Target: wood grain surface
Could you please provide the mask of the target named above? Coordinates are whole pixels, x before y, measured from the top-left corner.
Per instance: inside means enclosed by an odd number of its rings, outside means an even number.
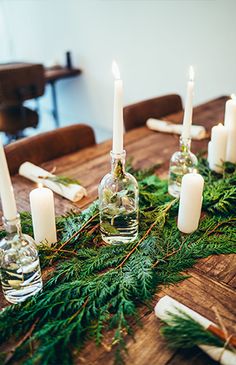
[[[226,326],[235,334],[236,294],[236,281],[235,277],[236,267],[235,255],[219,255],[200,260],[194,268],[188,271],[190,278],[176,285],[162,288],[156,295],[153,301],[153,307],[159,298],[167,294],[180,301],[213,321],[217,322],[213,309],[216,306]],[[127,338],[128,353],[125,363],[136,365],[171,365],[182,364],[211,365],[216,364],[199,350],[177,351],[170,350],[159,334],[160,322],[151,311],[144,308],[140,310],[143,326],[135,328],[135,339]],[[83,209],[91,203],[97,196],[97,186],[102,177],[110,170],[110,160],[111,140],[95,146],[45,163],[41,165],[48,170],[57,167],[56,173],[79,179],[88,191],[88,197],[77,203],[71,203],[67,200],[59,196],[55,196],[56,214],[61,214],[73,208],[78,210]],[[125,147],[128,157],[132,157],[134,166],[138,168],[144,168],[156,163],[162,164],[157,173],[163,177],[167,176],[170,155],[177,150],[179,140],[178,136],[149,131],[145,126],[128,132],[125,136]],[[204,125],[209,134],[212,126],[224,120],[224,108],[227,97],[221,97],[194,108],[193,120],[194,124]],[[104,341],[102,347],[97,347],[90,341],[79,355],[75,353],[75,364],[104,364],[108,365],[113,364],[113,350],[109,347],[112,333],[104,335]],[[15,174],[12,179],[19,211],[29,210],[29,192],[34,188],[35,184]],[[193,141],[192,146],[193,152],[207,149],[208,139],[200,141]],[[183,114],[181,112],[169,116],[164,119],[178,123],[182,122]],[[0,304],[7,305],[1,295]]]

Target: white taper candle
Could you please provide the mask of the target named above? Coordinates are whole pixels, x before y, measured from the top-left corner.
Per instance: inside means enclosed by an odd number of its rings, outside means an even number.
[[[54,205],[54,201],[53,192],[47,188],[40,187],[35,189],[30,192],[30,201],[32,217],[33,225],[34,237],[37,244],[41,244],[39,243],[44,242],[49,246],[57,241]]]
[[[193,66],[190,66],[189,71],[189,80],[187,84],[187,93],[185,107],[183,123],[182,139],[185,140],[189,138],[190,138],[190,134],[192,121],[192,110],[193,108],[192,103],[193,98],[194,80],[194,71]]]
[[[113,153],[115,153],[119,154],[123,152],[123,97],[123,83],[121,79],[120,78],[120,74],[119,69],[115,61],[113,61],[112,68],[113,73],[115,78],[114,85],[114,99],[113,120],[113,144],[112,149]]]
[[[4,217],[8,220],[12,220],[16,218],[17,216],[17,211],[15,199],[12,185],[11,181],[8,167],[4,150],[2,142],[0,137],[0,192],[2,207]]]
[[[200,174],[194,173],[189,173],[184,175],[182,179],[181,189],[180,196],[178,218],[178,227],[181,232],[186,233],[191,233],[195,231],[198,227],[200,217],[201,213],[202,201],[202,196],[204,184],[204,179]]]

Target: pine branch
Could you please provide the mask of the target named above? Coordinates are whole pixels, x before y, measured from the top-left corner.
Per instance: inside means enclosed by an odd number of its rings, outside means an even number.
[[[78,236],[84,229],[86,227],[100,214],[98,213],[95,214],[82,225],[79,230],[72,234],[72,236],[64,242],[62,244],[57,251],[58,252],[62,250],[62,248],[70,242],[71,242],[71,240]]]
[[[134,252],[136,251],[138,247],[145,239],[150,233],[152,230],[158,223],[164,225],[166,214],[176,202],[178,200],[176,199],[172,201],[170,202],[172,203],[167,204],[165,208],[164,206],[162,210],[161,209],[156,219],[138,242],[126,256],[118,266],[117,269],[120,269]]]

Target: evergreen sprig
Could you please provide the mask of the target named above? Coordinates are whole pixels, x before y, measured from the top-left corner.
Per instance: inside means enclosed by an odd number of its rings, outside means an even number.
[[[132,170],[139,183],[140,193],[140,228],[138,240],[132,243],[114,246],[106,245],[102,242],[99,230],[98,201],[94,202],[91,206],[82,212],[70,212],[64,216],[57,218],[58,242],[49,249],[42,247],[40,251],[41,267],[54,267],[44,286],[43,292],[21,304],[9,306],[0,313],[0,343],[5,344],[15,339],[16,344],[12,349],[12,355],[9,364],[17,359],[27,365],[33,364],[52,365],[56,364],[67,365],[72,364],[73,360],[72,352],[80,350],[87,339],[94,339],[98,345],[103,341],[103,337],[107,330],[113,331],[113,339],[111,344],[115,349],[116,363],[121,363],[127,334],[133,335],[132,324],[139,321],[138,311],[140,304],[149,303],[159,285],[175,284],[187,276],[182,271],[193,266],[198,259],[214,254],[236,253],[236,221],[235,217],[236,209],[233,201],[236,193],[236,172],[233,166],[225,170],[223,177],[209,171],[206,161],[201,158],[200,169],[205,179],[204,202],[203,200],[204,213],[197,231],[189,235],[181,234],[176,226],[178,203],[167,193],[167,181],[159,179],[151,170],[140,171]],[[29,213],[23,213],[21,217],[23,232],[32,234],[32,223]],[[30,355],[25,361],[26,354]]]
[[[38,176],[39,179],[52,181],[53,182],[57,184],[60,184],[67,187],[71,185],[81,185],[80,181],[76,179],[71,178],[66,176],[60,175],[49,175],[47,176]]]
[[[170,348],[191,348],[197,345],[206,345],[220,347],[224,348],[224,342],[220,338],[216,336],[197,322],[184,312],[180,311],[179,314],[170,314],[167,322],[162,326],[160,331],[167,341]]]

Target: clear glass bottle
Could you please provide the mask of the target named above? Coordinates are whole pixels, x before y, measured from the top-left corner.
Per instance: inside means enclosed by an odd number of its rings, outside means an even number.
[[[15,219],[10,221],[3,218],[4,227],[7,233],[5,237],[0,242],[0,274],[3,292],[6,299],[12,303],[19,303],[38,292],[42,289],[42,280],[39,259],[37,249],[34,241],[29,235],[22,234],[21,229],[20,219],[19,216]]]
[[[135,178],[130,174],[125,172],[125,158],[126,154],[124,150],[123,153],[117,154],[111,152],[111,160],[112,168],[111,172],[104,176],[99,186],[100,229],[102,238],[106,243],[113,244],[126,243],[134,241],[137,237],[138,233],[138,201],[139,197],[138,188],[138,184]]]
[[[175,197],[179,197],[180,194],[182,178],[185,174],[193,172],[197,172],[197,168],[198,162],[197,157],[190,151],[191,143],[191,138],[185,139],[185,140],[180,137],[180,150],[174,153],[171,158],[170,162],[169,173],[168,190],[169,194]]]

